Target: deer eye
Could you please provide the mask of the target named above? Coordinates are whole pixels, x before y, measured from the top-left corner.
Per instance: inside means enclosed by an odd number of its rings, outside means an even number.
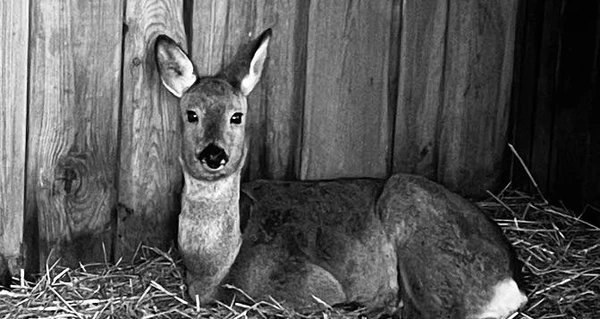
[[[231,124],[241,124],[243,115],[242,113],[236,112],[238,113],[234,113],[231,118],[230,121]]]
[[[187,118],[188,122],[193,123],[198,122],[198,118],[197,114],[193,111],[187,111]]]

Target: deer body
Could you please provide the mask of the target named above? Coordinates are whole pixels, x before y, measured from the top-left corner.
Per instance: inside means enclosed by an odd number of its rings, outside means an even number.
[[[329,304],[357,303],[391,313],[402,298],[407,302],[403,314],[409,318],[507,318],[527,301],[516,282],[518,269],[512,248],[498,227],[469,202],[439,185],[420,177],[408,175],[395,175],[386,181],[372,179],[302,182],[257,181],[240,186],[240,174],[248,148],[244,119],[247,109],[246,97],[259,81],[271,35],[269,29],[242,51],[229,66],[214,76],[198,77],[189,58],[169,37],[161,36],[156,41],[156,57],[161,78],[166,88],[179,98],[183,122],[182,163],[185,182],[179,226],[179,245],[184,261],[189,294],[204,303],[231,298],[232,290],[223,289],[222,284],[233,284],[255,299],[273,297],[299,309],[315,305],[314,296]]]
[[[372,179],[357,179],[336,181],[302,182],[255,181],[243,185],[244,192],[252,197],[252,204],[248,212],[242,247],[226,281],[234,284],[253,296],[279,296],[298,307],[307,307],[314,304],[313,294],[329,304],[354,302],[373,308],[392,309],[397,301],[398,286],[397,281],[396,256],[385,234],[381,223],[375,212],[375,202],[383,187],[383,181]],[[261,274],[255,274],[255,269],[261,269]]]

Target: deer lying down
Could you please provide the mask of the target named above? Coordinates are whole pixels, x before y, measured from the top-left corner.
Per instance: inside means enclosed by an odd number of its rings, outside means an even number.
[[[245,129],[246,98],[258,82],[265,62],[271,31],[267,30],[238,54],[230,65],[214,76],[198,77],[188,56],[174,41],[164,35],[156,39],[155,51],[159,72],[164,86],[179,99],[183,123],[182,164],[185,182],[179,225],[179,247],[184,260],[189,296],[205,304],[231,298],[232,291],[223,288],[224,283],[234,285],[257,300],[271,296],[297,309],[314,306],[314,296],[331,305],[353,303],[388,312],[394,311],[402,297],[405,303],[403,318],[507,318],[528,301],[517,283],[518,266],[512,248],[496,224],[465,199],[424,178],[410,175],[395,175],[386,181],[372,179],[302,182],[257,181],[240,186],[240,174],[249,147]]]

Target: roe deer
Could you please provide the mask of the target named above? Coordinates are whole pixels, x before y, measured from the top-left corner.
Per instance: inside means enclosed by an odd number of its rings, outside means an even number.
[[[164,86],[178,98],[183,121],[182,162],[185,183],[179,220],[179,247],[184,262],[189,295],[203,303],[231,298],[232,291],[223,288],[224,283],[234,285],[256,299],[273,297],[296,309],[314,306],[314,296],[331,305],[349,303],[358,304],[380,311],[393,312],[402,298],[406,303],[403,316],[427,318],[505,318],[518,310],[528,300],[517,284],[518,266],[511,246],[497,225],[468,201],[425,178],[409,175],[394,175],[386,181],[373,179],[356,179],[302,182],[258,181],[240,185],[241,170],[248,150],[246,131],[247,96],[258,82],[265,62],[271,31],[267,30],[237,55],[232,63],[214,76],[199,77],[186,53],[168,36],[158,36],[155,49],[159,73]]]

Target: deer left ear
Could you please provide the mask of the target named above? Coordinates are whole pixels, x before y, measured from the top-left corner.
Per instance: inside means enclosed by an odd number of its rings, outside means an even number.
[[[180,99],[184,92],[194,84],[197,78],[192,62],[185,53],[174,40],[164,35],[157,36],[155,47],[155,55],[159,73],[164,86],[174,95]]]

